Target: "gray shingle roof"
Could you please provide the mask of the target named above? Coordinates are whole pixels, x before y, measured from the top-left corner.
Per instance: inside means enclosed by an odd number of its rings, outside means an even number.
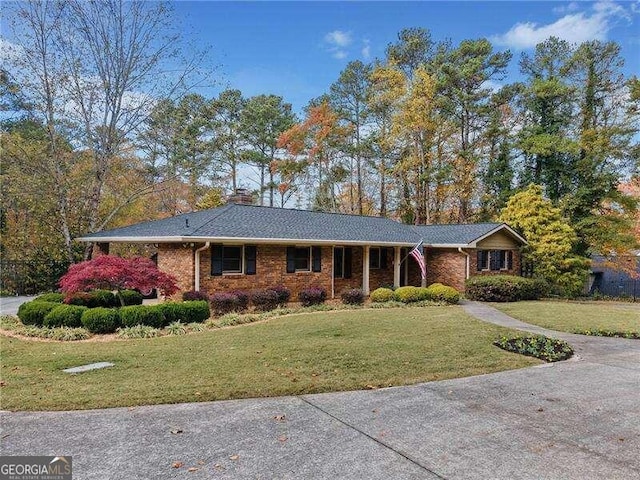
[[[470,243],[494,230],[502,225],[501,223],[480,223],[476,224],[460,224],[438,225],[423,225],[411,226],[411,228],[423,238],[425,245],[444,245],[448,244],[453,245],[465,245]]]
[[[386,218],[256,206],[250,205],[229,204],[217,208],[184,214],[165,219],[146,222],[87,235],[79,239],[83,241],[134,241],[154,243],[164,241],[187,241],[191,238],[201,241],[205,239],[276,239],[286,241],[303,240],[321,242],[360,242],[366,244],[388,244],[415,245],[422,239],[426,246],[451,245],[467,245],[504,224],[497,223],[461,224],[443,225],[410,226]]]
[[[90,241],[119,237],[144,237],[148,238],[165,237],[285,239],[292,240],[339,241],[349,242],[414,244],[419,242],[419,236],[405,225],[386,218],[309,211],[234,204],[229,204],[218,208],[185,214],[161,220],[146,222],[84,236],[81,240]]]

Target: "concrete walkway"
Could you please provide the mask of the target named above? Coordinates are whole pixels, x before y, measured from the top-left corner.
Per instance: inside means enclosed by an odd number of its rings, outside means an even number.
[[[570,341],[580,354],[575,360],[488,375],[377,390],[274,398],[72,412],[2,413],[1,454],[73,455],[74,479],[162,479],[166,478],[393,479],[640,479],[640,342],[631,340],[587,337],[551,332],[518,322],[483,304],[465,303],[464,308],[475,316],[491,322],[560,337]]]

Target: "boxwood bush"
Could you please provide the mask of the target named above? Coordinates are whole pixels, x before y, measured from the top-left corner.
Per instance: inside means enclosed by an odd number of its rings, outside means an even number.
[[[50,328],[57,327],[63,327],[79,328],[83,326],[81,319],[83,314],[87,309],[87,307],[61,304],[52,309],[44,318],[43,325]]]
[[[201,323],[210,318],[210,312],[209,303],[206,301],[185,301],[180,304],[183,318],[178,320],[182,321],[184,323]]]
[[[120,306],[120,301],[111,291],[105,290],[94,290],[89,292],[77,292],[64,299],[65,303],[73,305],[84,306],[90,308],[95,308],[99,307],[108,308],[116,307]]]
[[[144,297],[140,292],[133,290],[123,290],[119,292],[124,302],[125,306],[136,305],[142,305]]]
[[[88,309],[83,312],[81,320],[84,327],[92,333],[101,334],[113,333],[120,325],[119,310],[110,308],[98,307],[96,308]]]
[[[352,305],[361,305],[364,303],[365,297],[364,293],[361,289],[354,288],[345,290],[341,294],[341,299],[343,304]]]
[[[61,303],[63,302],[65,297],[64,294],[60,293],[45,293],[35,298],[33,301],[39,301],[48,302]]]
[[[305,307],[324,303],[327,297],[326,290],[320,287],[310,287],[304,289],[299,293],[298,298],[301,304]]]
[[[18,309],[17,315],[24,325],[34,325],[41,326],[43,325],[45,316],[56,307],[61,304],[53,302],[35,301],[36,300],[24,303]]]
[[[495,302],[510,302],[522,300],[536,300],[545,294],[545,287],[544,283],[538,280],[508,275],[494,275],[492,276],[480,276],[471,278],[466,281],[466,295],[469,299],[473,300]]]
[[[394,300],[394,290],[387,288],[379,288],[370,293],[370,298],[372,302],[388,302]]]
[[[415,302],[426,299],[424,290],[419,287],[411,286],[403,286],[395,290],[394,295],[394,299],[403,303],[410,303]]]
[[[141,305],[136,305],[132,306],[126,306],[119,309],[119,313],[122,325],[125,327],[132,327],[138,325],[144,325],[156,328],[162,328],[167,324],[165,316],[163,312],[162,305],[153,305],[149,306]]]
[[[434,283],[425,289],[426,296],[425,300],[431,300],[445,302],[451,304],[457,304],[460,299],[460,293],[454,288],[450,286],[444,285],[440,283]]]
[[[574,354],[573,350],[569,344],[561,340],[551,338],[541,335],[531,335],[529,336],[517,337],[513,338],[503,337],[493,342],[493,344],[505,350],[542,359],[548,362],[554,362],[568,359]]]

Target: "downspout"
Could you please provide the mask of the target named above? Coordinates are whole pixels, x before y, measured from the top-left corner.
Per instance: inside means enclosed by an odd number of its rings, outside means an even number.
[[[464,251],[461,247],[458,247],[458,251],[464,255],[466,256],[465,275],[465,280],[468,280],[470,277],[470,255],[469,253]]]
[[[195,271],[194,290],[199,292],[200,288],[200,252],[204,251],[210,247],[210,243],[208,240],[204,245],[204,246],[200,248],[195,250]]]

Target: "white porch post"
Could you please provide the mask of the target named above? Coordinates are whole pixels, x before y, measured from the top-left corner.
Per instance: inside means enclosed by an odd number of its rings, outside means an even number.
[[[394,249],[394,264],[393,262],[394,270],[394,278],[393,282],[395,288],[400,286],[400,270],[401,254],[401,250],[399,246],[395,246]]]
[[[331,247],[331,299],[335,298],[335,268],[334,264],[335,260],[335,245]]]
[[[369,274],[370,276],[369,268],[370,246],[366,245],[367,246],[363,246],[363,270],[362,289],[365,295],[369,295],[370,291],[369,284]]]

